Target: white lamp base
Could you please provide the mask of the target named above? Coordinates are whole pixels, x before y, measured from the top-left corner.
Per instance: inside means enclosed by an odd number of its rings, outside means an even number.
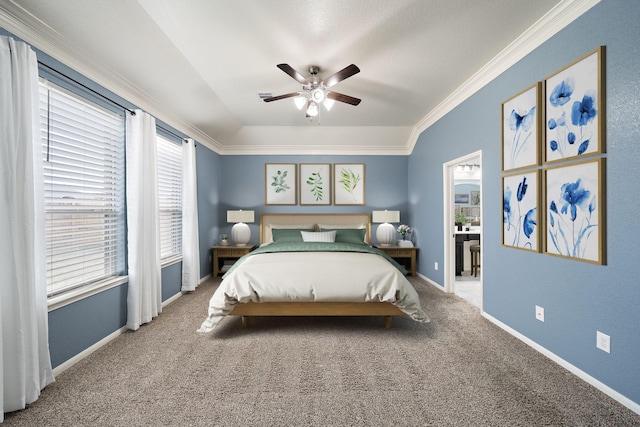
[[[376,237],[380,246],[386,247],[392,245],[395,235],[395,230],[394,226],[389,223],[383,223],[378,226],[376,233]]]
[[[250,227],[245,223],[242,222],[234,224],[231,230],[231,235],[232,239],[236,246],[246,246],[250,239],[251,235]]]

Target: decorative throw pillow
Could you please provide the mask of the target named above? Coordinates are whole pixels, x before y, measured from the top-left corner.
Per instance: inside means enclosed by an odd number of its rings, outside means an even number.
[[[367,244],[364,240],[366,233],[366,229],[356,228],[358,229],[340,229],[332,230],[336,232],[335,242],[347,243],[358,244]],[[322,228],[321,231],[330,231],[330,230]]]
[[[303,242],[301,232],[312,232],[314,229],[282,229],[272,228],[272,238],[274,242],[287,242],[285,243],[294,242]]]
[[[311,232],[301,231],[302,238],[304,242],[335,242],[336,236],[336,230],[332,231]]]

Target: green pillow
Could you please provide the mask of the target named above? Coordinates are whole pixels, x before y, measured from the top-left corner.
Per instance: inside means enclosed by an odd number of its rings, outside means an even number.
[[[349,243],[354,244],[367,244],[364,240],[366,233],[366,229],[363,228],[359,229],[329,229],[321,228],[321,231],[336,231],[335,242]]]
[[[300,231],[312,232],[316,230],[312,229],[282,229],[272,228],[272,238],[274,242],[284,242],[288,243],[293,242],[304,242]]]

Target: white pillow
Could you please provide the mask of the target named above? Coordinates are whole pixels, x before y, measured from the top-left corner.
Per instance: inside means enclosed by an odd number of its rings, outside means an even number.
[[[363,229],[367,228],[365,224],[335,224],[337,225],[331,224],[316,224],[319,230],[320,229]]]
[[[304,242],[335,242],[336,231],[334,230],[332,231],[316,232],[312,232],[300,231]]]
[[[312,229],[314,228],[314,224],[271,224],[269,225],[271,228],[280,229]]]

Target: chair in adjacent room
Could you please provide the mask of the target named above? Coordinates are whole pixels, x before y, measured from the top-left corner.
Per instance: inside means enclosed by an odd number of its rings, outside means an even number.
[[[481,245],[477,244],[475,245],[471,245],[470,247],[471,263],[471,274],[475,277],[477,277],[480,266],[480,246]]]

